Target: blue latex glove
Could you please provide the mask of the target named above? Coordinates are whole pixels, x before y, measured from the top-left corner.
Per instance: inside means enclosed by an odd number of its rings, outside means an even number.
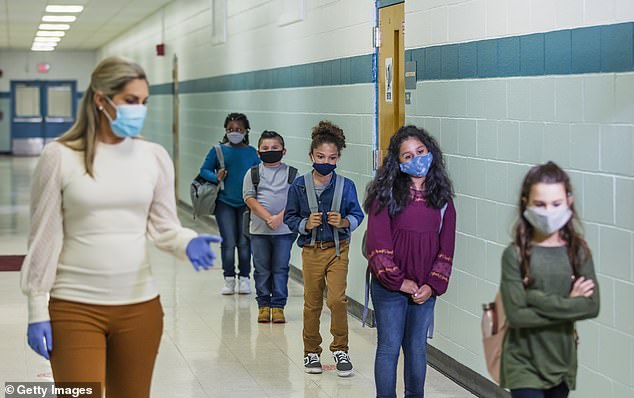
[[[193,265],[196,271],[199,271],[201,267],[206,270],[213,265],[213,263],[216,257],[210,247],[210,243],[219,243],[223,240],[220,236],[201,234],[190,241],[186,248],[186,253],[190,261]]]
[[[53,349],[52,336],[52,330],[50,321],[41,321],[43,322],[30,323],[27,330],[28,344],[34,351],[48,360],[50,360],[50,353]]]

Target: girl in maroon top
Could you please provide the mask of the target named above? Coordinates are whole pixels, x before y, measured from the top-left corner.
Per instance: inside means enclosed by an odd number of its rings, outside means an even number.
[[[435,139],[424,130],[413,126],[404,126],[391,138],[388,152],[373,182],[369,185],[364,206],[368,216],[366,250],[372,274],[371,292],[377,326],[378,340],[375,362],[375,383],[378,397],[396,397],[396,371],[401,346],[404,352],[405,382],[405,395],[409,397],[423,397],[426,372],[426,341],[433,328],[433,311],[436,298],[447,290],[453,260],[456,219],[452,184],[447,174],[441,151]]]

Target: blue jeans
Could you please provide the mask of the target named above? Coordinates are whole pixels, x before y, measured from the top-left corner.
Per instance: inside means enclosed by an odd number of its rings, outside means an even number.
[[[514,398],[567,398],[569,393],[569,389],[565,383],[561,383],[560,385],[554,387],[547,390],[542,390],[529,388],[511,389],[511,397]]]
[[[235,277],[235,249],[238,248],[238,260],[239,276],[248,278],[250,273],[250,258],[251,254],[250,250],[249,241],[244,235],[242,229],[242,215],[247,207],[236,208],[217,200],[215,215],[220,234],[223,240],[221,244],[221,251],[222,265],[225,277]]]
[[[296,236],[295,234],[287,234],[285,235],[251,235],[251,249],[253,254],[254,274],[254,278],[256,290],[256,298],[259,307],[263,307],[284,308],[287,302],[288,292],[287,286],[288,282],[290,254],[292,246]]]
[[[405,397],[424,397],[424,387],[426,375],[426,351],[428,332],[433,326],[434,309],[436,298],[432,297],[423,304],[415,304],[407,294],[386,289],[373,276],[371,288],[372,298],[376,320],[378,340],[374,366],[376,391],[379,398],[396,397],[396,386],[398,357],[402,346],[404,357],[404,371]]]

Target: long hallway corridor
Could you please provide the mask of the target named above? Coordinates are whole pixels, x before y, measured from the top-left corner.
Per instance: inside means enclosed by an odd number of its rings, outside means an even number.
[[[289,302],[286,311],[288,324],[256,324],[257,306],[253,295],[221,296],[222,276],[218,264],[210,271],[196,273],[190,264],[180,262],[148,245],[150,260],[165,312],[165,327],[153,379],[152,398],[250,397],[374,397],[373,369],[376,329],[362,328],[359,320],[350,317],[351,358],[355,366],[354,376],[347,378],[337,377],[331,356],[324,354],[322,360],[326,371],[320,375],[305,374],[303,370],[302,325],[303,291],[301,285],[293,280],[289,282]],[[26,341],[27,301],[19,290],[19,272],[0,272],[0,385],[7,381],[52,381],[50,365],[29,348]],[[22,255],[26,253],[29,216],[29,178],[38,158],[0,157],[0,255]],[[435,398],[468,397],[472,395],[429,367],[426,386],[426,395]],[[192,222],[190,215],[181,212],[180,217],[184,224],[201,232],[209,230],[206,225]],[[321,332],[326,346],[329,342],[329,317],[326,309],[322,316]],[[404,390],[399,380],[399,395]]]

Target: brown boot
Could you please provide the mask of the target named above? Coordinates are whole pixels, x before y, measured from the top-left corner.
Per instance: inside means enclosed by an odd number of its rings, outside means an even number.
[[[286,322],[283,308],[272,308],[272,319],[273,323],[284,323]]]
[[[261,307],[259,308],[258,317],[258,323],[269,323],[271,320],[271,308],[269,307]]]

